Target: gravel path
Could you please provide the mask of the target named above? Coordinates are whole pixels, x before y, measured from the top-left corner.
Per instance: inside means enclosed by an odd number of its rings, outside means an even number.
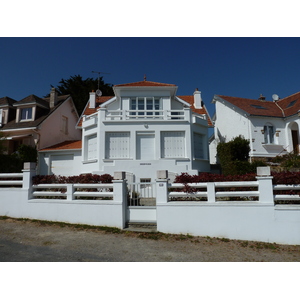
[[[208,237],[194,237],[183,235],[170,235],[158,233],[147,233],[127,232],[109,228],[96,228],[84,226],[69,225],[58,223],[2,218],[0,222],[0,262],[78,262],[82,261],[89,262],[300,262],[300,246],[293,246],[212,238]]]

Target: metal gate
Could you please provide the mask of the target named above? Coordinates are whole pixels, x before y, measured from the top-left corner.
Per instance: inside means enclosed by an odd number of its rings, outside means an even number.
[[[133,182],[134,177],[129,174],[126,174],[127,184],[127,207],[126,218],[128,223],[156,223],[156,193],[155,186],[156,188],[156,183],[151,182],[147,179],[141,179],[141,182],[137,183]]]

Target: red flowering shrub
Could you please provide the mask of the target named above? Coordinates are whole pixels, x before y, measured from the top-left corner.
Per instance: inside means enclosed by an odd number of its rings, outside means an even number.
[[[58,183],[59,184],[70,183],[68,184],[83,183],[88,183],[86,184],[93,183],[112,183],[113,178],[111,175],[107,174],[100,175],[92,174],[88,173],[90,174],[82,174],[78,176],[68,176],[46,175],[38,175],[33,177],[33,185],[44,184]]]

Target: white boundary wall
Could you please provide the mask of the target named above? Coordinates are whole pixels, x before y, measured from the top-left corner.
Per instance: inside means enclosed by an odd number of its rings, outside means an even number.
[[[272,181],[272,177],[268,176],[257,177],[259,201],[216,201],[217,194],[214,190],[215,183],[207,183],[207,191],[200,194],[207,196],[207,201],[200,202],[188,201],[169,201],[169,191],[170,185],[167,179],[160,175],[156,183],[156,208],[157,228],[159,232],[178,234],[186,234],[224,238],[266,242],[283,244],[300,245],[300,205],[274,205],[274,199]],[[0,188],[0,215],[18,218],[24,218],[73,223],[124,228],[126,221],[126,203],[127,197],[125,180],[125,172],[116,172],[113,184],[113,200],[74,200],[70,197],[65,200],[45,199],[39,199],[29,200],[32,193],[31,178],[34,172],[30,167],[23,171],[23,188]],[[250,185],[246,181],[245,186]]]

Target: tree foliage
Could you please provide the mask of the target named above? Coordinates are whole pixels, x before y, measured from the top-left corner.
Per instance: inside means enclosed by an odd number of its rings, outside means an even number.
[[[81,114],[89,98],[89,94],[92,90],[96,91],[98,88],[98,79],[90,78],[83,79],[81,75],[75,75],[67,79],[61,79],[58,86],[54,88],[56,88],[58,95],[65,95],[70,94],[73,100],[79,115]],[[99,77],[99,88],[101,91],[103,96],[112,96],[113,94],[112,84],[104,83],[103,77]],[[49,97],[49,93],[48,95],[45,97]]]
[[[217,149],[217,155],[221,165],[222,173],[225,175],[238,175],[256,172],[257,166],[263,166],[266,164],[261,161],[255,161],[252,163],[249,162],[250,142],[243,137],[239,136],[234,138],[230,141],[226,143],[224,142],[218,144]]]

